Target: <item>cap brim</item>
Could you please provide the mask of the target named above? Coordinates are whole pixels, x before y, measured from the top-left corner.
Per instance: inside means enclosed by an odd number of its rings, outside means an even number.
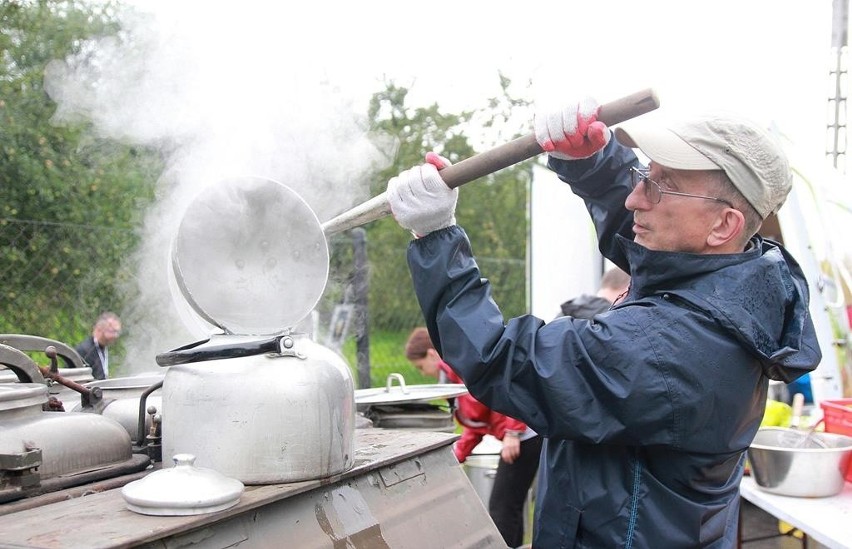
[[[628,130],[618,126],[615,130],[616,139],[622,144],[631,148],[638,148],[653,162],[672,169],[693,170],[720,170],[720,167],[669,129],[661,127],[635,127]]]

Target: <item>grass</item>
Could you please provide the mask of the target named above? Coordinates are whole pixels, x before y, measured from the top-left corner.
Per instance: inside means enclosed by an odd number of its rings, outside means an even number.
[[[370,378],[372,387],[384,387],[389,373],[401,373],[407,384],[436,384],[436,379],[421,374],[405,357],[404,352],[405,343],[410,333],[410,329],[399,331],[371,331],[369,335],[370,355]],[[357,362],[355,338],[348,338],[343,346],[342,353],[352,370],[353,376],[357,381]]]

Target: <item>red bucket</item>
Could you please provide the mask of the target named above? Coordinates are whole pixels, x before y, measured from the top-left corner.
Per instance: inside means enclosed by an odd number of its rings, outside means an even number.
[[[840,434],[848,436],[852,436],[852,398],[843,399],[825,400],[820,402],[824,417],[825,432]],[[852,462],[850,462],[844,477],[847,481],[852,482]]]

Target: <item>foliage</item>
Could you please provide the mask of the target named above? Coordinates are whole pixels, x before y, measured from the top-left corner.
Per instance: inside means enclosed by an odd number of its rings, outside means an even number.
[[[461,188],[456,218],[459,224],[467,231],[484,275],[494,283],[494,295],[508,317],[526,312],[525,271],[525,255],[527,239],[527,190],[532,176],[530,163],[521,163]],[[398,145],[389,166],[374,178],[373,196],[384,191],[385,182],[400,171],[421,163],[426,152],[436,151],[455,163],[477,154],[464,132],[476,113],[445,114],[437,104],[413,109],[406,106],[407,89],[388,82],[386,89],[373,95],[368,116],[373,122],[372,131],[383,137],[392,136]],[[411,287],[406,258],[407,245],[411,237],[390,218],[367,226],[370,264],[370,329],[390,329],[421,324],[419,309]],[[492,99],[491,108],[504,108],[502,113],[495,111],[490,119],[509,118],[509,110],[519,102],[505,94],[503,99]],[[510,83],[504,79],[504,92]]]
[[[435,384],[436,380],[422,374],[405,357],[402,350],[410,331],[399,331],[371,330],[370,335],[371,356],[383,358],[370,366],[371,387],[382,387],[386,385],[387,377],[390,373],[398,373],[402,374],[407,384]],[[354,339],[349,338],[341,351],[350,366],[357,364],[355,345]],[[353,369],[353,377],[357,378],[357,372]]]
[[[152,200],[155,177],[161,170],[161,160],[155,152],[95,137],[87,123],[59,126],[50,122],[56,107],[44,88],[43,74],[49,62],[85,51],[89,39],[117,33],[116,4],[83,2],[72,0],[19,0],[0,3],[0,229],[4,234],[0,255],[3,285],[0,289],[0,332],[32,333],[72,342],[88,332],[92,321],[102,309],[121,310],[121,298],[116,292],[117,282],[131,274],[122,270],[122,261],[138,243],[134,229],[138,226],[146,205]],[[51,292],[30,291],[32,281],[25,268],[35,258],[49,257],[49,266],[40,273]],[[45,226],[64,229],[44,231]]]
[[[49,62],[87,55],[95,38],[120,35],[117,11],[123,7],[113,0],[90,2],[82,0],[14,0],[0,3],[0,332],[30,333],[74,343],[86,335],[95,316],[103,309],[122,310],[126,282],[135,276],[128,259],[137,246],[144,212],[154,198],[156,180],[163,169],[163,161],[156,151],[98,137],[89,121],[58,125],[52,122],[56,106],[45,90],[44,75]],[[426,151],[434,150],[457,162],[474,155],[483,145],[470,142],[468,128],[490,128],[501,143],[515,137],[508,122],[522,102],[505,93],[477,111],[449,114],[436,104],[415,109],[406,104],[408,90],[389,82],[372,100],[368,119],[378,141],[396,143],[388,150],[388,168],[371,178],[373,196],[383,192],[387,180],[398,172],[421,162]],[[468,232],[484,275],[493,281],[494,295],[508,317],[526,312],[525,257],[527,230],[527,190],[531,177],[531,165],[524,162],[461,188],[457,219]],[[405,250],[411,237],[389,218],[365,226],[370,278],[369,317],[370,334],[393,334],[378,339],[392,343],[372,345],[373,365],[401,369],[401,345],[411,328],[423,323],[409,279]],[[351,297],[351,233],[332,237],[331,275],[322,306],[327,309]]]

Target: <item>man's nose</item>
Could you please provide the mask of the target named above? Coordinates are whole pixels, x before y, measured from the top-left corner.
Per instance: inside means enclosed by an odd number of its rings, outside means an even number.
[[[631,211],[635,211],[641,209],[647,209],[650,207],[650,203],[645,196],[644,189],[641,187],[645,184],[641,182],[635,186],[625,200],[625,208]]]

